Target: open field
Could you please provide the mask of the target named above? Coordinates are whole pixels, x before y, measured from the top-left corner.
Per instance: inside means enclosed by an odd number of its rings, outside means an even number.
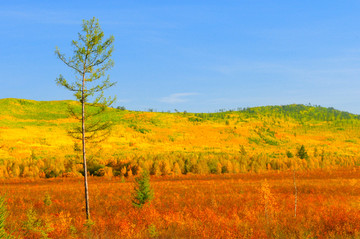
[[[151,204],[141,209],[134,208],[131,204],[131,193],[133,189],[133,181],[130,177],[125,183],[118,178],[91,177],[90,182],[90,200],[94,225],[89,229],[83,225],[85,216],[83,198],[83,180],[78,178],[36,179],[17,179],[5,180],[1,182],[0,194],[5,195],[10,213],[7,224],[7,230],[22,238],[38,238],[36,231],[48,231],[49,238],[148,238],[152,236],[159,238],[360,238],[360,168],[345,170],[321,170],[297,172],[298,201],[296,219],[294,215],[294,190],[292,172],[288,171],[282,172],[212,175],[198,175],[151,177],[151,184],[155,192],[155,196]],[[40,219],[38,226],[34,230],[24,229],[24,221],[27,221],[26,212],[32,207],[36,213],[35,218]],[[51,205],[47,205],[43,202],[47,193],[50,197]]]
[[[318,106],[295,105],[258,107],[213,113],[163,112],[139,112],[109,108],[100,120],[113,122],[114,128],[109,138],[99,144],[88,144],[88,169],[91,176],[89,186],[91,214],[94,225],[86,224],[80,146],[66,132],[78,122],[67,115],[68,106],[73,105],[76,111],[79,107],[74,101],[61,101],[41,102],[17,99],[2,99],[0,103],[0,195],[5,195],[9,213],[6,230],[15,236],[22,238],[237,238],[360,238],[360,149],[359,144],[360,116]],[[143,170],[149,171],[155,195],[152,202],[141,209],[133,208],[131,201],[134,185],[134,178]],[[298,192],[296,218],[293,173],[296,169],[296,183]],[[305,148],[306,157],[300,157],[300,148]]]
[[[359,102],[360,2],[320,1],[175,1],[34,1],[0,1],[1,64],[0,111],[0,239],[166,239],[170,238],[199,239],[360,239],[360,106]]]

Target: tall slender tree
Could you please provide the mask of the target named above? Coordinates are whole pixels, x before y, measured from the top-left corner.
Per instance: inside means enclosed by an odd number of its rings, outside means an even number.
[[[85,200],[86,208],[86,218],[90,221],[90,212],[87,174],[86,143],[88,140],[93,141],[100,141],[104,139],[110,134],[111,122],[102,121],[99,115],[105,111],[107,107],[113,103],[115,98],[105,98],[103,92],[107,88],[112,87],[115,83],[109,81],[109,76],[105,76],[105,72],[112,67],[114,63],[111,59],[113,48],[114,37],[110,36],[108,39],[104,40],[104,34],[96,18],[95,17],[89,20],[83,20],[82,30],[78,35],[78,41],[72,40],[73,52],[73,57],[66,57],[57,47],[55,52],[58,58],[68,66],[75,71],[75,79],[69,83],[61,74],[56,80],[57,84],[73,92],[76,98],[81,104],[81,112],[74,107],[70,107],[69,111],[72,116],[79,120],[80,123],[68,132],[71,136],[82,141],[82,157],[84,173]]]

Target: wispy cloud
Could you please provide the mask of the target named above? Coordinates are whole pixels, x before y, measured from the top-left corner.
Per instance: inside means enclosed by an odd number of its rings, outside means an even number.
[[[160,99],[160,102],[167,103],[171,104],[178,103],[188,102],[190,100],[186,97],[197,95],[199,94],[197,93],[192,93],[188,92],[190,93],[178,93],[172,94],[168,96],[164,97]]]
[[[311,82],[341,84],[345,82],[356,82],[357,77],[360,73],[360,70],[357,66],[360,61],[360,58],[354,57],[339,57],[337,58],[329,58],[308,60],[307,62],[300,61],[276,62],[248,61],[242,60],[233,62],[233,63],[214,66],[213,65],[212,70],[226,76],[256,75],[263,74],[267,74],[294,81],[299,80],[303,82],[307,81]]]
[[[0,15],[1,19],[5,19],[9,21],[15,20],[18,21],[25,21],[29,23],[50,24],[60,24],[77,25],[81,24],[81,21],[76,19],[71,12],[52,11],[52,10],[36,8],[29,9],[24,9],[14,10],[10,9],[6,10],[0,10]]]

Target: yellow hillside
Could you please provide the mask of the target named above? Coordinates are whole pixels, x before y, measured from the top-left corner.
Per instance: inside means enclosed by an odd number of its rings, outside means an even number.
[[[316,106],[291,105],[287,106],[271,106],[216,113],[178,113],[136,112],[110,108],[101,120],[111,120],[114,124],[111,136],[104,142],[87,145],[90,152],[89,162],[91,173],[98,174],[103,167],[112,168],[114,173],[121,174],[121,169],[125,167],[127,172],[136,173],[139,168],[147,168],[154,174],[162,174],[179,173],[178,167],[182,173],[218,173],[254,171],[272,169],[288,169],[293,165],[302,168],[337,167],[359,165],[359,116],[327,108]],[[41,102],[17,99],[2,99],[0,103],[0,163],[3,177],[30,176],[57,176],[66,173],[76,173],[81,170],[79,158],[78,144],[66,133],[77,121],[68,117],[67,106],[76,102],[69,101],[61,101]],[[309,156],[307,160],[296,157],[297,149],[304,144]],[[294,158],[288,157],[289,153],[293,154]]]

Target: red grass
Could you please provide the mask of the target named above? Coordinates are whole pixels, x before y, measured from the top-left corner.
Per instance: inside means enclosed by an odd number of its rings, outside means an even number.
[[[277,172],[257,174],[215,175],[193,175],[174,177],[152,177],[151,184],[155,193],[154,200],[142,209],[132,208],[131,195],[134,186],[131,178],[123,184],[119,179],[91,178],[89,184],[91,215],[95,224],[89,231],[84,225],[85,217],[82,179],[22,179],[2,181],[1,194],[6,196],[10,214],[7,221],[7,230],[16,236],[25,237],[26,231],[21,228],[26,218],[26,211],[32,206],[40,218],[53,228],[48,237],[55,238],[149,238],[151,234],[149,227],[158,234],[158,238],[322,238],[351,238],[360,237],[360,173],[355,170],[338,170],[334,171],[297,172],[298,200],[297,218],[294,217],[294,208],[293,181],[291,172]],[[263,193],[261,185],[266,177],[270,187],[271,201],[268,208],[269,216],[265,217]],[[43,201],[47,191],[51,197],[52,205],[47,207]],[[26,238],[39,238],[39,234],[31,233]]]

